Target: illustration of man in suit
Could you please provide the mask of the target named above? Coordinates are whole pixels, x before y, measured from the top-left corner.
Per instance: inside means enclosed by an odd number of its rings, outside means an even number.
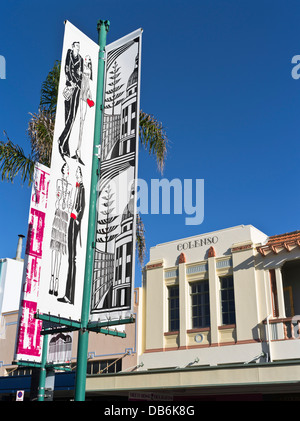
[[[81,238],[80,234],[81,224],[85,206],[85,190],[84,186],[82,182],[82,172],[80,167],[78,165],[76,172],[76,187],[73,207],[71,212],[69,225],[68,232],[68,271],[66,287],[65,294],[62,298],[58,298],[59,302],[74,304],[75,283],[76,275],[76,265],[77,243],[78,235],[80,242],[81,247]]]
[[[79,55],[80,46],[80,42],[73,42],[72,49],[69,49],[67,53],[65,63],[66,86],[63,92],[65,100],[65,127],[58,140],[59,152],[63,159],[65,160],[65,156],[70,157],[69,140],[72,129],[76,116],[78,108],[82,81],[83,63],[83,58]]]

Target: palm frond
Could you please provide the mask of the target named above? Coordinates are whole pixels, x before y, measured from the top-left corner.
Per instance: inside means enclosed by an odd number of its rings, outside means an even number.
[[[139,134],[141,142],[148,151],[150,155],[154,155],[156,159],[159,171],[163,173],[166,158],[168,139],[166,133],[162,125],[153,115],[147,114],[141,110],[140,112],[139,129]]]
[[[28,126],[27,132],[31,145],[32,155],[35,161],[47,166],[50,167],[51,163],[52,146],[54,133],[55,118],[51,111],[44,109],[40,109],[38,113],[30,113],[31,117]]]
[[[142,267],[145,259],[146,250],[145,233],[145,229],[141,217],[139,213],[137,213],[136,218],[136,247],[138,255],[138,261]]]
[[[60,61],[56,61],[52,69],[47,76],[45,80],[42,84],[41,93],[40,103],[40,107],[46,109],[54,114],[53,117],[55,117],[56,108],[58,96],[58,92],[60,73],[61,65]]]
[[[34,168],[35,161],[31,155],[27,157],[22,149],[19,145],[12,143],[5,132],[4,133],[7,139],[6,143],[5,141],[0,141],[0,172],[2,181],[8,181],[13,182],[14,178],[18,175],[20,175],[23,183],[27,181],[30,186],[33,180]]]

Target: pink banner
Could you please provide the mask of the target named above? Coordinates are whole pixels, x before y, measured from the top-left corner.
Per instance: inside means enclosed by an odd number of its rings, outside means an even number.
[[[50,170],[38,163],[35,168],[34,179],[32,190],[28,226],[28,230],[24,263],[22,291],[21,303],[19,311],[19,316],[18,335],[16,343],[15,360],[18,361],[24,360],[29,361],[39,362],[41,358],[42,346],[42,337],[40,334],[42,327],[42,321],[35,319],[34,316],[37,310],[37,302],[39,293],[39,289],[41,269],[41,262],[43,250],[43,243],[45,224],[45,218],[48,202],[48,193],[50,177]]]

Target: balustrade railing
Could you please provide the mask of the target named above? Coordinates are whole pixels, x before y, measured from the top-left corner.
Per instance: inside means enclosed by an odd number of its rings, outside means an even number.
[[[284,339],[299,339],[300,337],[300,320],[293,320],[293,318],[290,320],[283,321]]]
[[[269,319],[269,332],[266,333],[267,338],[272,341],[277,340],[285,340],[296,339],[294,340],[300,339],[300,316],[293,316],[295,317]],[[266,320],[264,323],[267,329],[267,326]]]

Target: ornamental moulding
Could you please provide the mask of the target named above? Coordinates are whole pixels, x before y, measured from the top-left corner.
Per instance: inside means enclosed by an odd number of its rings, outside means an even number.
[[[159,263],[147,265],[146,268],[146,270],[154,269],[158,268],[162,268],[163,266],[163,262],[159,262]]]
[[[252,248],[252,244],[249,244],[245,245],[232,248],[232,252],[234,252],[248,250]]]

